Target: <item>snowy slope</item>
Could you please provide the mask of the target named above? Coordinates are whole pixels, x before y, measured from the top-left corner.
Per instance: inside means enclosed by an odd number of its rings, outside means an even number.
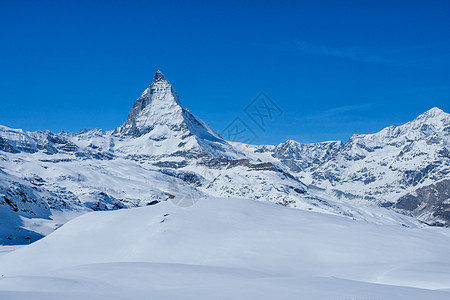
[[[204,198],[191,207],[184,208],[165,202],[156,206],[109,212],[89,213],[71,221],[47,237],[35,243],[0,256],[0,299],[138,299],[373,299],[449,299],[450,293],[442,290],[450,288],[450,242],[448,228],[409,228],[398,226],[377,225],[336,216],[286,208],[272,204],[240,199]]]

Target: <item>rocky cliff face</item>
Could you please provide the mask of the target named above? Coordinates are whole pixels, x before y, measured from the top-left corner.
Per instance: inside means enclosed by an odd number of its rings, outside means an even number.
[[[450,179],[445,179],[433,184],[423,186],[410,193],[407,194],[398,199],[393,206],[395,208],[407,212],[409,212],[420,219],[427,220],[429,224],[439,226],[448,226],[450,222]]]

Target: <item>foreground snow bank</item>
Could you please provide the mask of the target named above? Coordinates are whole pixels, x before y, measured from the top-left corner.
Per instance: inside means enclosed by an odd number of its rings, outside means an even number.
[[[450,289],[450,239],[446,229],[424,229],[382,225],[356,221],[341,217],[286,208],[276,205],[254,201],[212,198],[199,201],[195,206],[184,208],[177,207],[168,202],[149,207],[109,212],[95,212],[78,217],[40,241],[0,256],[0,299],[136,299],[140,297],[155,299],[368,299],[450,299],[450,292],[427,289]]]

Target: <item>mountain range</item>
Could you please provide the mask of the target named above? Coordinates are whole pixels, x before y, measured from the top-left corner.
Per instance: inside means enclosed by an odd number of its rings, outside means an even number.
[[[0,244],[24,244],[40,239],[73,218],[91,211],[99,211],[158,205],[162,202],[169,202],[182,207],[194,205],[200,199],[209,197],[240,198],[277,203],[284,206],[336,215],[379,224],[399,224],[410,227],[421,227],[431,225],[450,226],[450,115],[437,108],[433,108],[404,125],[388,127],[375,134],[353,135],[346,143],[339,141],[305,144],[290,140],[277,146],[267,145],[251,145],[223,139],[215,130],[181,105],[176,90],[159,70],[155,75],[152,83],[135,102],[124,124],[114,130],[88,129],[75,133],[42,131],[32,132],[0,126]]]

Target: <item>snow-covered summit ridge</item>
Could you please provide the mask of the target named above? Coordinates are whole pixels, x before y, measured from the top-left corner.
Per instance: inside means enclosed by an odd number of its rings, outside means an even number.
[[[352,145],[354,141],[358,140],[359,145],[362,141],[365,144],[373,144],[379,147],[390,144],[395,141],[396,142],[404,143],[421,140],[426,140],[437,137],[446,139],[444,136],[450,132],[450,115],[437,107],[435,107],[420,115],[411,121],[399,126],[389,126],[378,132],[373,134],[356,134],[352,136],[346,146]]]
[[[437,107],[434,107],[430,109],[417,117],[416,119],[422,118],[426,118],[447,117],[447,119],[450,115],[441,109]]]

